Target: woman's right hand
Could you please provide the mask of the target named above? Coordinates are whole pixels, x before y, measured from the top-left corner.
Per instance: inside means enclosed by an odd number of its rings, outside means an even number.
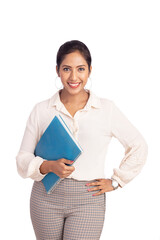
[[[68,166],[65,164],[72,164],[73,162],[73,161],[63,158],[53,161],[45,161],[41,164],[40,169],[41,174],[46,174],[50,172],[53,172],[61,178],[65,178],[69,176],[75,169],[75,167],[73,166]]]

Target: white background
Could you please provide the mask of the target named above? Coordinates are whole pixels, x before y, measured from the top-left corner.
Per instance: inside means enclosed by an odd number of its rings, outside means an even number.
[[[0,206],[1,224],[1,236],[6,239],[26,240],[35,238],[29,214],[29,199],[33,181],[29,179],[22,179],[17,172],[15,158],[18,152],[28,117],[35,104],[52,96],[57,90],[54,82],[57,75],[55,70],[57,49],[66,41],[76,39],[84,42],[90,49],[93,61],[92,65],[93,69],[91,77],[92,81],[92,91],[100,97],[105,97],[113,100],[130,121],[137,127],[147,141],[149,148],[148,159],[141,173],[131,182],[122,189],[106,194],[106,215],[101,240],[114,240],[119,239],[128,240],[160,240],[159,228],[160,216],[160,198],[159,189],[160,183],[159,179],[160,159],[159,155],[160,117],[159,110],[160,96],[159,92],[160,70],[160,10],[159,1],[154,0],[114,1],[73,0],[45,1],[39,0],[15,1],[1,0],[0,5],[0,89],[1,127],[0,131],[1,147],[1,180],[1,202]],[[118,166],[124,154],[124,149],[117,139],[113,139],[110,144],[106,158],[106,178],[111,176],[113,168]]]

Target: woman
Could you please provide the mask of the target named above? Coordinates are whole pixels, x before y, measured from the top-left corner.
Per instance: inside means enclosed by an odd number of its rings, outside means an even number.
[[[17,162],[17,168],[20,175],[25,178],[31,177],[34,181],[30,202],[31,219],[37,240],[44,239],[64,240],[79,239],[89,239],[96,240],[100,239],[105,217],[106,201],[106,192],[112,191],[123,186],[132,180],[141,170],[147,158],[147,145],[144,139],[140,133],[130,122],[112,101],[106,98],[100,98],[94,94],[91,90],[84,89],[92,70],[91,63],[91,56],[89,51],[85,44],[79,41],[70,41],[63,44],[60,48],[57,54],[57,64],[56,69],[58,76],[63,84],[63,88],[57,91],[51,98],[36,104],[33,109],[27,122],[26,128],[19,152],[16,158]],[[62,158],[55,161],[50,161],[34,155],[34,150],[38,141],[55,115],[60,113],[78,141],[84,151],[74,164],[70,166],[65,164],[73,164],[69,159]],[[116,137],[125,148],[125,155],[118,169],[114,169],[111,179],[106,179],[104,173],[104,165],[107,148],[112,137]],[[51,194],[47,194],[41,181],[48,172],[54,172],[63,179],[57,186]]]

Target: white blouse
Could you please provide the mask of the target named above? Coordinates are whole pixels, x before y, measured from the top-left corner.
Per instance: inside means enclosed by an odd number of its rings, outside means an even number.
[[[59,90],[50,98],[35,105],[29,116],[19,152],[16,157],[17,169],[19,174],[24,178],[31,178],[36,181],[40,181],[46,176],[40,173],[40,165],[46,160],[34,155],[34,150],[40,138],[56,114],[60,114],[83,149],[83,152],[73,165],[76,169],[66,178],[73,178],[79,180],[91,180],[101,178],[105,178],[104,168],[107,149],[112,137],[116,137],[125,149],[125,154],[118,169],[113,169],[113,173],[112,178],[118,181],[122,187],[133,179],[141,170],[147,158],[148,150],[147,144],[140,133],[117,107],[113,101],[105,98],[100,98],[94,94],[91,90],[87,90],[90,94],[88,101],[84,108],[77,111],[73,118],[70,113],[69,113],[60,99]]]

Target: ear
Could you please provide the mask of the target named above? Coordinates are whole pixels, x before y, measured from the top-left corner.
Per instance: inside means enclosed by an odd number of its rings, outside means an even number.
[[[56,71],[59,78],[58,66],[56,64]]]
[[[92,66],[90,66],[90,70],[89,75],[89,77],[92,71]]]

